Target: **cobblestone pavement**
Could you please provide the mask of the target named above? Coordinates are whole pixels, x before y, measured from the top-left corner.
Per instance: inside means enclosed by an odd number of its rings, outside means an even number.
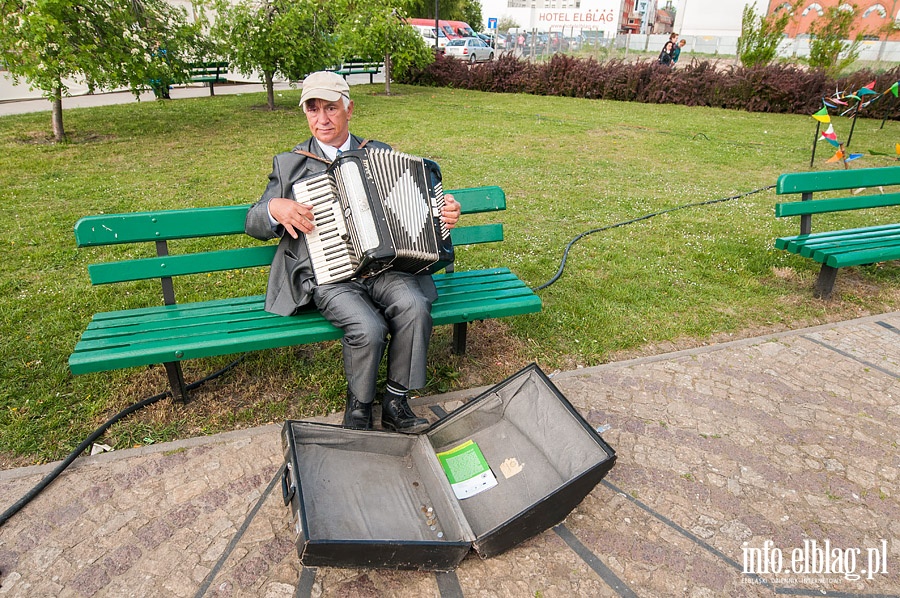
[[[890,596],[900,595],[900,459],[897,442],[900,417],[900,311],[847,322],[556,374],[553,381],[593,426],[610,426],[602,435],[618,453],[617,465],[563,523],[491,559],[468,556],[455,571],[446,573],[301,567],[293,541],[289,514],[280,493],[280,425],[81,458],[0,530],[0,597],[243,596],[555,597],[586,596],[769,596],[773,595]],[[53,468],[53,464],[0,472],[0,508],[6,509]],[[483,388],[414,400],[416,412],[434,418],[432,406],[450,411]]]

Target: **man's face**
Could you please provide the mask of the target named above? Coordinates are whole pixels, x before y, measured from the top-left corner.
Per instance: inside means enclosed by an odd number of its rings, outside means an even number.
[[[345,142],[349,135],[349,122],[352,115],[353,106],[352,100],[346,109],[342,98],[335,101],[328,101],[321,99],[314,99],[306,102],[304,108],[311,134],[320,142],[335,147],[339,147]]]

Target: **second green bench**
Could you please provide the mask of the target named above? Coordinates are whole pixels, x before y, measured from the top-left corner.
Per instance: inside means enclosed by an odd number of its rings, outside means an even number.
[[[849,170],[795,173],[780,175],[775,189],[778,195],[800,195],[801,200],[776,204],[775,217],[800,216],[800,235],[775,239],[775,247],[812,259],[822,264],[815,288],[815,297],[828,299],[832,294],[838,268],[861,265],[900,259],[900,212],[895,223],[812,233],[812,215],[845,211],[900,206],[900,193],[883,193],[884,187],[900,184],[900,166]],[[875,190],[877,194],[815,199],[813,194],[853,189],[858,192]]]

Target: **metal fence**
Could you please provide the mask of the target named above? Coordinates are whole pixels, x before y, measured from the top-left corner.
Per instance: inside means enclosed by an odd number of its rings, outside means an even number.
[[[689,54],[693,53],[705,55],[726,56],[736,56],[738,36],[702,36],[684,35],[679,38],[687,41],[682,52]],[[647,52],[659,52],[668,40],[668,34],[654,34],[650,35],[634,34],[623,34],[616,37],[615,45],[617,49]],[[861,41],[858,60],[867,61],[900,62],[900,42],[886,41]],[[809,37],[786,38],[778,49],[778,56],[786,58],[805,58],[809,56]]]

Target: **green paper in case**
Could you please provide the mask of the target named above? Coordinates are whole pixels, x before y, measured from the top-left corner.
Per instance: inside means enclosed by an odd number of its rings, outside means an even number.
[[[497,485],[497,481],[477,444],[471,439],[449,450],[436,454],[457,498],[462,499],[467,498]]]

